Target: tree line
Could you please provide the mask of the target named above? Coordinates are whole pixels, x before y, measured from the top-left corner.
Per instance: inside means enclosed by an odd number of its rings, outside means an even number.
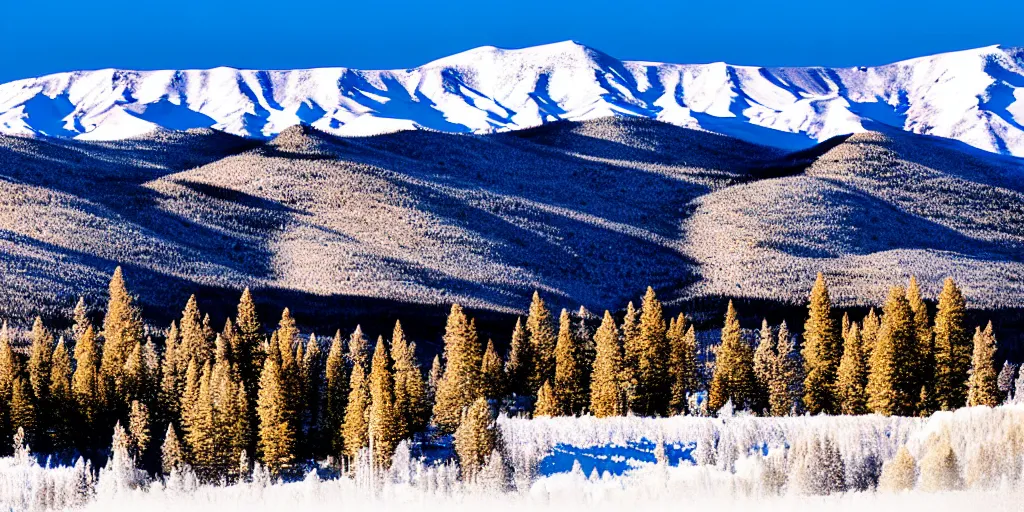
[[[0,332],[0,434],[9,440],[18,431],[40,452],[102,454],[116,425],[132,457],[143,467],[167,474],[187,466],[205,480],[241,478],[256,459],[273,474],[293,472],[307,460],[352,460],[365,454],[381,467],[387,467],[399,443],[421,432],[454,436],[454,448],[466,475],[492,463],[499,440],[492,423],[496,411],[539,416],[714,414],[726,405],[764,415],[819,414],[859,414],[914,415],[972,405],[995,405],[1000,401],[992,325],[976,329],[972,340],[965,324],[965,299],[953,280],[946,279],[933,320],[915,282],[892,289],[880,315],[873,309],[859,322],[835,318],[824,277],[820,273],[811,293],[802,337],[791,332],[785,322],[774,328],[764,321],[754,340],[741,329],[736,309],[729,302],[720,343],[711,350],[714,359],[702,358],[694,324],[682,313],[668,320],[652,288],[648,288],[638,308],[629,303],[620,322],[607,310],[594,331],[583,316],[562,310],[557,320],[538,293],[534,293],[527,317],[516,320],[507,357],[502,357],[491,339],[483,344],[474,321],[457,303],[451,307],[443,337],[444,349],[425,373],[418,363],[416,344],[407,339],[399,321],[388,339],[380,336],[372,345],[359,327],[346,337],[339,330],[328,343],[311,334],[303,337],[287,308],[268,337],[248,288],[241,295],[236,314],[217,332],[192,296],[159,345],[147,334],[140,310],[118,267],[113,275],[102,325],[92,325],[83,300],[75,308],[70,340],[58,339],[36,318],[27,357],[14,349],[6,322]]]

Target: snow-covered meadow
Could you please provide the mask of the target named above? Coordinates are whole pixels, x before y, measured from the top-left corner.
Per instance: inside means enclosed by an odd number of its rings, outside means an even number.
[[[330,472],[311,470],[304,479],[284,482],[272,480],[259,466],[245,482],[200,485],[190,473],[176,474],[165,480],[146,478],[116,456],[96,476],[84,461],[72,467],[47,467],[23,450],[0,461],[0,508],[15,510],[81,509],[114,510],[324,510],[382,508],[389,510],[620,510],[624,507],[691,508],[713,507],[717,510],[1024,510],[1024,405],[1008,405],[992,409],[980,407],[937,413],[929,418],[891,418],[874,415],[862,416],[759,418],[750,416],[647,418],[561,418],[535,419],[499,418],[505,464],[481,473],[474,482],[463,482],[454,463],[416,459],[406,443],[399,449],[392,468],[381,473],[357,463],[348,476],[329,477]],[[914,459],[912,489],[893,489],[884,476],[899,448],[904,446]]]

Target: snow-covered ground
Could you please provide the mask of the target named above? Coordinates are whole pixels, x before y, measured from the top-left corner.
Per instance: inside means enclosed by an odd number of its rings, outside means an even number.
[[[631,508],[721,510],[876,510],[978,510],[995,511],[1024,510],[1024,406],[1012,405],[991,409],[982,407],[936,414],[929,418],[835,417],[757,418],[743,416],[719,418],[503,419],[498,422],[506,445],[507,481],[485,472],[473,483],[462,482],[453,463],[424,462],[410,457],[407,445],[400,449],[392,469],[374,479],[357,466],[354,478],[320,478],[313,470],[301,481],[275,482],[258,469],[249,481],[228,485],[199,484],[187,474],[144,483],[116,461],[93,478],[84,463],[72,468],[45,468],[23,455],[0,460],[0,508],[44,510],[48,507],[93,510],[190,510],[194,511],[319,510],[579,510],[598,511]],[[917,462],[912,490],[877,489],[875,484],[899,447],[905,447]],[[838,470],[840,490],[823,490],[815,483]],[[562,463],[575,449],[577,459],[567,469]],[[831,449],[838,457],[821,456]]]
[[[274,71],[232,69],[137,71],[111,69],[62,73],[0,85],[0,133],[106,140],[130,138],[162,128],[174,130],[209,127],[244,136],[269,137],[301,122],[338,135],[365,135],[420,128],[445,131],[482,133],[531,127],[557,120],[583,120],[609,116],[641,116],[788,149],[802,148],[837,135],[888,127],[959,140],[986,151],[1024,156],[1024,49],[994,46],[918,58],[883,66],[844,68],[768,68],[717,63],[688,65],[619,60],[573,41],[515,50],[484,47],[453,55],[412,69],[372,71],[338,68]]]

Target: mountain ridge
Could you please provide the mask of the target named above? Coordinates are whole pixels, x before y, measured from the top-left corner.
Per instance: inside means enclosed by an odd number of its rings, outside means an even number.
[[[646,117],[685,127],[720,133],[752,142],[792,150],[804,149],[833,137],[887,127],[958,140],[985,151],[1024,157],[1024,49],[997,45],[915,58],[881,66],[836,68],[735,66],[724,63],[677,64],[622,60],[576,42],[569,41],[520,49],[474,48],[412,68],[392,70],[361,70],[337,67],[290,70],[250,70],[221,67],[203,70],[136,71],[112,69],[61,73],[0,84],[0,134],[106,140],[119,140],[146,135],[158,129],[212,128],[245,137],[270,138],[292,125],[307,124],[334,135],[361,136],[415,129],[477,134],[526,129],[559,120],[581,121],[604,117]]]

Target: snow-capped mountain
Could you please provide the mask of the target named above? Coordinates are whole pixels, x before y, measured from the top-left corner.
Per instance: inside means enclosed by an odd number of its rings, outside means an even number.
[[[642,116],[692,128],[700,128],[778,147],[801,148],[837,135],[866,131],[885,125],[917,133],[956,139],[987,151],[1024,157],[1024,49],[995,46],[918,58],[878,67],[832,68],[769,68],[719,63],[688,65],[619,60],[573,41],[515,50],[481,47],[407,70],[367,71],[343,68],[273,71],[231,69],[146,71],[104,70],[62,73],[0,85],[0,133],[113,140],[139,136],[161,128],[174,130],[207,127],[249,137],[270,137],[300,122],[337,135],[363,135],[422,128],[451,132],[483,133],[531,127],[561,119],[584,120],[608,116]]]

